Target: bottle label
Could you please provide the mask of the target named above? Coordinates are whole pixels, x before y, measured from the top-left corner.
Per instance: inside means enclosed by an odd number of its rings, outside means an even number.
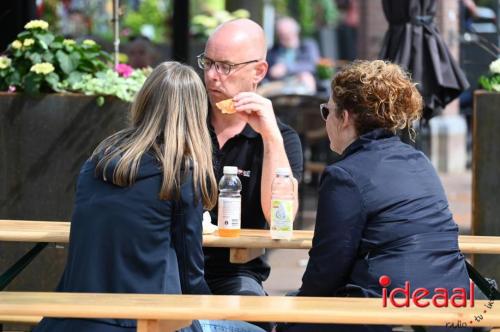
[[[274,231],[285,231],[289,232],[293,230],[293,200],[287,199],[272,199],[271,204],[271,229]]]
[[[218,206],[218,227],[221,229],[241,229],[241,198],[227,197],[219,197]]]

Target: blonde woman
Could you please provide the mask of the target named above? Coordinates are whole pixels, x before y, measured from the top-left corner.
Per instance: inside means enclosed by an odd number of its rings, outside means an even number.
[[[72,220],[68,261],[57,291],[64,292],[202,294],[210,293],[204,278],[202,242],[202,211],[215,205],[217,187],[213,171],[211,150],[205,143],[211,141],[206,123],[208,105],[204,87],[199,77],[190,67],[174,62],[164,62],[154,69],[137,95],[131,107],[132,126],[113,135],[102,142],[83,166],[79,176]],[[34,331],[65,331],[120,332],[136,330],[136,321],[116,319],[85,320],[81,319],[44,319]],[[182,331],[211,331],[221,326],[240,327],[244,329],[248,325],[250,331],[257,331],[252,325],[241,322],[197,321]]]

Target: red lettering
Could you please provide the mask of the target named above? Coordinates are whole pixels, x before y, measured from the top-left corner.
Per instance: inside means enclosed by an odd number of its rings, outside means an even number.
[[[408,281],[405,282],[405,287],[403,288],[394,288],[390,293],[390,298],[391,304],[395,307],[409,307],[409,294],[410,286]],[[400,303],[399,303],[395,300],[395,296],[400,293],[404,295],[404,300],[405,298],[404,302]]]
[[[448,307],[448,293],[447,289],[443,288],[436,288],[435,290],[435,294],[432,298],[432,302],[434,306],[438,308],[443,307]],[[441,300],[443,300],[442,304],[438,302],[439,298]]]
[[[450,299],[452,307],[466,307],[467,303],[467,297],[466,292],[464,288],[454,288],[453,290],[453,294]],[[461,300],[461,304],[458,303],[457,300]]]
[[[417,307],[421,307],[421,308],[429,306],[429,301],[419,302],[420,300],[430,294],[429,290],[428,290],[425,288],[418,288],[414,290],[412,294],[413,302]]]
[[[474,297],[475,299],[474,290],[474,284],[472,280],[470,280],[470,286],[469,284],[470,292],[470,307],[474,307]]]
[[[382,291],[383,307],[387,307],[387,288],[383,288]]]

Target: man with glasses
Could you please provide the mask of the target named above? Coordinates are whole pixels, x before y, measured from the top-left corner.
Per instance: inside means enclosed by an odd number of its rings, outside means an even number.
[[[271,206],[271,185],[277,168],[282,167],[291,168],[295,181],[295,195],[297,208],[297,183],[302,173],[303,163],[301,144],[296,132],[276,119],[271,101],[255,93],[257,86],[266,75],[268,67],[266,60],[266,43],[263,30],[259,25],[249,19],[239,19],[227,22],[218,27],[208,40],[204,53],[198,56],[198,65],[203,71],[210,104],[208,124],[210,130],[214,152],[214,166],[217,178],[221,179],[223,166],[237,166],[242,184],[242,207],[241,214],[242,228],[250,228],[265,229],[270,218]],[[208,284],[214,294],[266,295],[261,284],[269,276],[270,268],[263,257],[259,257],[245,264],[230,264],[229,259],[229,250],[224,248],[205,248],[205,276]],[[225,99],[232,99],[236,110],[236,114],[223,114],[216,104]],[[217,223],[217,206],[211,212],[213,224]]]

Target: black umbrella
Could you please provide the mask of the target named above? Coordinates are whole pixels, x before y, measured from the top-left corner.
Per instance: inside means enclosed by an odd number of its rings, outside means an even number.
[[[398,64],[411,73],[414,81],[418,82],[417,86],[424,99],[424,118],[429,119],[440,112],[444,106],[460,95],[469,85],[465,75],[452,57],[439,32],[433,21],[436,10],[436,0],[382,0],[384,13],[389,24],[389,29],[385,36],[380,56],[381,59],[385,59]]]

